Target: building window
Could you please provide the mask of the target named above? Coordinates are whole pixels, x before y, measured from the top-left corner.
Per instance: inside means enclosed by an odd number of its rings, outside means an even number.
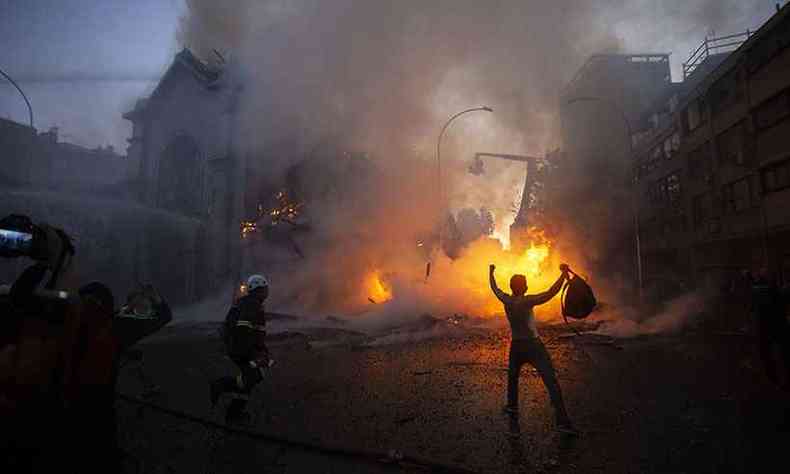
[[[699,228],[703,227],[707,221],[709,221],[714,215],[713,197],[712,193],[708,192],[695,197],[693,205],[695,226]]]
[[[665,179],[666,185],[666,193],[667,199],[669,203],[675,204],[679,202],[682,195],[682,191],[681,184],[679,176],[677,172],[668,175]]]
[[[711,98],[711,113],[717,114],[742,100],[743,96],[742,86],[743,86],[741,73],[740,75],[738,71],[734,70],[724,76],[715,84],[711,88],[709,95]]]
[[[712,232],[712,228],[716,226],[720,215],[721,201],[718,196],[711,192],[707,192],[694,198],[694,226],[699,229],[706,228]]]
[[[760,104],[755,111],[755,124],[758,129],[763,129],[768,128],[787,118],[790,113],[790,94],[785,90]]]
[[[663,154],[667,159],[671,159],[676,153],[680,147],[680,136],[679,132],[675,131],[671,135],[664,139],[663,144]]]
[[[704,114],[705,104],[704,100],[701,97],[694,100],[688,105],[687,112],[687,119],[688,131],[692,131],[698,128],[705,120]]]
[[[790,187],[790,159],[781,163],[773,166],[762,171],[762,181],[764,192],[775,192]]]
[[[751,195],[750,184],[749,178],[748,177],[723,186],[722,191],[723,206],[726,213],[735,213],[743,211],[749,207]]]
[[[719,135],[717,138],[717,144],[720,162],[723,164],[738,165],[743,165],[745,162],[745,123],[742,121]]]
[[[664,156],[663,154],[663,150],[661,145],[654,147],[651,152],[651,155],[650,160],[654,165],[654,167],[660,166],[659,165]]]
[[[681,203],[682,191],[680,178],[678,172],[675,172],[663,178],[656,180],[648,186],[647,195],[649,202],[659,205],[668,205],[677,206]]]
[[[712,176],[713,170],[713,164],[709,146],[711,145],[708,142],[689,153],[688,160],[689,173],[692,178],[708,180]]]

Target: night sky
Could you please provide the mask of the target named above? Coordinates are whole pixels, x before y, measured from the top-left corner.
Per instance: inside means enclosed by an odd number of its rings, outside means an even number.
[[[36,128],[43,130],[58,125],[63,140],[89,146],[111,144],[123,152],[131,126],[120,115],[131,107],[136,99],[147,94],[179,48],[176,38],[179,18],[184,12],[184,0],[0,0],[0,67],[17,80],[30,98],[34,111]],[[649,35],[650,15],[643,10],[629,12],[635,19],[613,25],[631,52],[641,49],[673,52],[672,63],[675,70],[707,32],[702,24],[698,32],[655,32]],[[740,11],[725,31],[716,31],[717,34],[729,34],[758,26],[773,13],[775,0],[748,0],[753,6],[745,18]],[[27,111],[23,101],[8,83],[1,81],[0,86],[0,117],[27,122]],[[645,5],[655,1],[655,14],[665,8],[659,0],[644,0]]]

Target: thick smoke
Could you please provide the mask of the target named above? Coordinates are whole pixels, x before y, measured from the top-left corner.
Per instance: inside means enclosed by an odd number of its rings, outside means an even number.
[[[468,302],[468,289],[456,280],[470,278],[485,289],[486,260],[476,257],[482,284],[465,268],[434,255],[434,278],[445,290],[438,295],[418,285],[426,259],[413,245],[418,237],[430,232],[442,218],[439,189],[443,188],[451,207],[486,207],[494,213],[499,235],[512,220],[512,205],[523,182],[523,167],[490,162],[483,179],[465,173],[470,159],[477,151],[539,155],[560,145],[556,108],[559,89],[591,53],[623,51],[632,25],[647,21],[652,25],[664,25],[664,31],[682,30],[693,37],[692,28],[725,3],[711,0],[688,2],[674,10],[664,6],[656,18],[658,2],[639,1],[517,0],[486,1],[470,0],[406,0],[395,2],[356,0],[238,0],[232,1],[188,0],[188,12],[181,21],[180,41],[208,61],[215,57],[214,49],[230,59],[227,68],[242,88],[236,142],[264,189],[277,189],[290,166],[307,158],[321,165],[309,168],[306,174],[343,176],[333,197],[314,199],[310,215],[315,231],[301,242],[308,256],[303,260],[283,258],[265,270],[287,279],[279,298],[305,310],[343,311],[355,296],[361,305],[368,304],[360,287],[371,270],[380,268],[389,290],[406,296],[395,305],[441,307],[448,311],[475,311],[481,308]],[[442,144],[443,180],[439,183],[434,156],[438,131],[447,118],[462,109],[489,104],[496,112],[469,114],[455,123]],[[362,185],[354,173],[345,173],[344,150],[368,152],[376,166]],[[567,255],[572,264],[583,267],[582,255]],[[647,33],[657,39],[663,29],[657,27]],[[717,25],[725,21],[724,14],[713,17]],[[653,45],[644,38],[637,45]],[[273,251],[264,250],[271,262]]]

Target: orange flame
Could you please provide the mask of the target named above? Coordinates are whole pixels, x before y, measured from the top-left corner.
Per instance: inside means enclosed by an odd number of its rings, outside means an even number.
[[[393,296],[391,288],[382,279],[379,271],[376,270],[369,273],[365,278],[364,285],[369,301],[376,303],[382,303],[390,300]]]

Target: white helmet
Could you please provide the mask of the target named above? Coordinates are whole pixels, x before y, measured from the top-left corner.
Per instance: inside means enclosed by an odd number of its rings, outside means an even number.
[[[268,287],[269,285],[268,281],[263,275],[255,274],[250,276],[247,280],[247,291],[250,292],[258,288],[263,287]]]

